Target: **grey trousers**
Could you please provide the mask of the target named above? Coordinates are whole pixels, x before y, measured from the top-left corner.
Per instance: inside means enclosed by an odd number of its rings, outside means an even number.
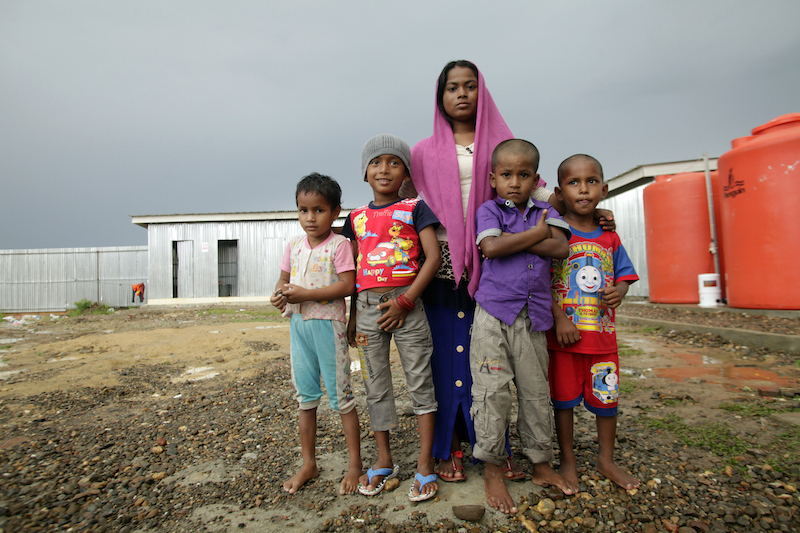
[[[386,431],[397,427],[397,419],[389,358],[390,342],[392,335],[398,349],[414,411],[418,415],[436,412],[437,408],[430,362],[433,348],[430,330],[421,298],[416,299],[416,308],[407,314],[403,326],[390,332],[381,331],[376,322],[385,311],[376,309],[378,305],[406,291],[408,287],[400,287],[385,293],[377,293],[366,290],[358,292],[356,334],[359,354],[366,391],[372,431]]]
[[[476,305],[470,353],[470,364],[473,382],[472,389],[473,404],[471,410],[476,436],[476,444],[473,450],[474,457],[494,465],[502,465],[508,456],[505,447],[505,432],[510,423],[513,397],[510,386],[512,379],[516,385],[519,404],[517,426],[524,453],[534,463],[550,462],[553,457],[554,424],[548,380],[548,369],[549,361],[545,332],[532,332],[526,305],[510,326],[492,316],[480,306]]]

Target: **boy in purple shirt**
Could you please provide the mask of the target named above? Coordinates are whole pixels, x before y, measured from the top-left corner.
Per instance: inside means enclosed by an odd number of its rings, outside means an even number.
[[[565,258],[568,254],[569,227],[550,205],[529,198],[538,183],[539,152],[531,142],[517,139],[501,142],[493,151],[490,184],[496,190],[497,198],[484,203],[476,212],[477,243],[485,257],[481,270],[470,351],[470,364],[473,381],[471,414],[475,424],[476,442],[472,456],[485,462],[485,489],[488,503],[499,511],[515,514],[517,510],[506,487],[502,467],[506,459],[505,434],[510,422],[512,405],[511,381],[515,381],[519,405],[517,425],[524,452],[534,464],[533,482],[540,485],[555,485],[568,494],[572,493],[565,479],[550,466],[553,453],[553,425],[548,382],[548,356],[545,332],[553,326],[550,268],[551,258]]]

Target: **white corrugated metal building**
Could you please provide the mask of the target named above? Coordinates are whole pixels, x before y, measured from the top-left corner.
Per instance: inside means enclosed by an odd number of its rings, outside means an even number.
[[[183,304],[267,302],[280,274],[279,264],[289,237],[302,233],[296,211],[262,212],[132,216],[132,223],[147,228],[149,254],[147,295],[150,305]],[[341,225],[350,211],[343,210],[336,225]]]

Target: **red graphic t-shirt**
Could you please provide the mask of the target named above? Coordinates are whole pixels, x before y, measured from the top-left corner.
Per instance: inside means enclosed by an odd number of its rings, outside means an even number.
[[[420,251],[419,231],[430,225],[438,225],[438,221],[428,206],[419,198],[401,200],[385,206],[375,206],[371,203],[354,210],[350,214],[341,234],[356,241],[358,252],[356,260],[356,291],[378,287],[394,287],[411,285],[418,272]]]

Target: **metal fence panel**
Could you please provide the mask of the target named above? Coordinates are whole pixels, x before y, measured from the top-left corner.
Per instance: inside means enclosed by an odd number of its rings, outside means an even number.
[[[83,248],[0,250],[0,310],[6,312],[29,313],[67,310],[74,307],[75,302],[85,299],[115,307],[130,306],[131,285],[147,281],[148,247],[109,247],[105,248]]]

